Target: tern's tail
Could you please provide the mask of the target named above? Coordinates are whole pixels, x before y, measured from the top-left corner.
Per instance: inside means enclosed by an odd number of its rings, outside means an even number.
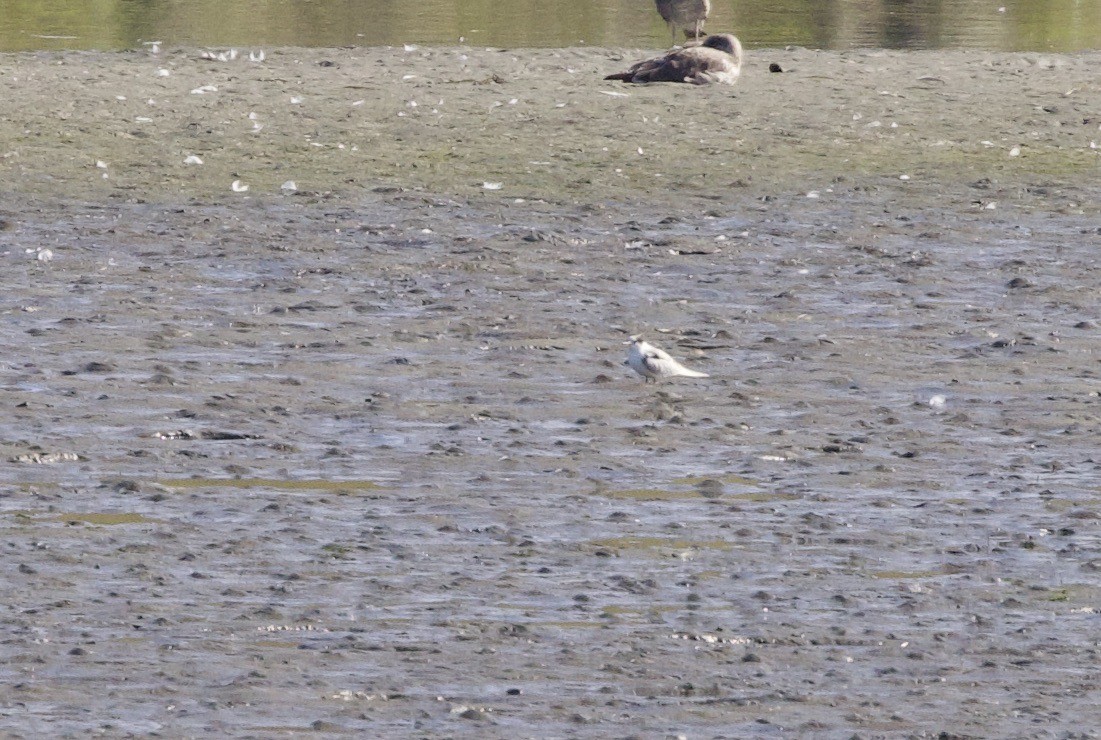
[[[691,370],[682,366],[679,366],[677,374],[683,377],[700,378],[706,378],[710,377],[709,374],[697,371]]]

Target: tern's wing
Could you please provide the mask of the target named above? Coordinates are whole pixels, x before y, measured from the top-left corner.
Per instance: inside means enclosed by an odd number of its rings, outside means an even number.
[[[706,374],[686,368],[664,351],[654,347],[650,347],[643,357],[643,361],[648,370],[653,374],[664,377],[678,376],[691,377],[710,377]]]
[[[653,374],[662,376],[675,374],[678,364],[672,357],[662,350],[655,347],[649,347],[643,354],[643,363],[649,372]]]

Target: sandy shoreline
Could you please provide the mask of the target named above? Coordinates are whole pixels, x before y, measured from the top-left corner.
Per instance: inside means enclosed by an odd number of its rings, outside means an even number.
[[[735,88],[629,87],[600,79],[647,50],[270,49],[262,62],[204,60],[196,50],[0,56],[3,298],[0,514],[7,551],[3,712],[11,736],[112,735],[518,737],[1095,736],[1098,527],[1098,161],[1101,56],[756,50]],[[639,331],[712,377],[648,387],[622,365],[625,335]]]
[[[861,185],[888,185],[908,174],[910,189],[949,187],[985,178],[1010,189],[1050,180],[1088,182],[1096,165],[1097,55],[992,54],[973,52],[872,52],[752,51],[739,85],[689,90],[673,85],[638,87],[602,81],[601,77],[652,51],[508,50],[416,49],[271,50],[262,62],[206,60],[197,51],[7,55],[0,58],[0,89],[9,105],[0,129],[8,188],[71,198],[236,201],[228,187],[235,179],[249,184],[251,196],[279,196],[281,183],[292,179],[304,191],[345,196],[379,185],[424,188],[438,195],[478,195],[484,181],[503,183],[497,197],[545,198],[551,201],[648,199],[674,203],[700,196],[737,204],[760,194],[829,188],[839,176],[873,179]],[[785,74],[768,74],[769,62],[782,64]],[[203,166],[183,164],[189,154],[203,158]]]

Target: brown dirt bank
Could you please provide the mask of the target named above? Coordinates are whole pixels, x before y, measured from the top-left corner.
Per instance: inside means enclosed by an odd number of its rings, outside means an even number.
[[[293,179],[301,190],[347,197],[376,186],[422,187],[438,195],[542,198],[557,203],[647,200],[700,209],[699,197],[734,205],[779,192],[886,186],[908,192],[962,193],[961,186],[985,177],[1010,200],[1033,206],[1028,188],[1051,183],[1092,184],[1097,165],[1101,98],[1094,73],[1101,55],[1048,56],[953,52],[874,52],[750,51],[745,74],[736,87],[629,86],[601,81],[600,77],[647,53],[592,50],[492,50],[438,49],[283,49],[268,52],[263,62],[210,61],[193,50],[160,53],[7,55],[0,58],[0,91],[6,102],[0,122],[5,189],[52,198],[224,202],[242,199],[228,190],[233,179],[249,184],[251,197],[278,195],[281,183]],[[485,181],[503,183],[500,192],[480,193]],[[768,74],[768,62],[780,63],[786,73]],[[184,165],[187,155],[202,157],[204,165]]]
[[[1098,153],[1098,56],[756,51],[736,88],[628,87],[599,79],[644,51],[272,50],[262,62],[201,60],[199,53],[21,55],[0,57],[0,261],[0,536],[5,603],[0,610],[0,723],[9,736],[794,737],[1096,737],[1101,507],[1098,503]],[[623,366],[622,337],[638,330],[712,377],[647,388]]]

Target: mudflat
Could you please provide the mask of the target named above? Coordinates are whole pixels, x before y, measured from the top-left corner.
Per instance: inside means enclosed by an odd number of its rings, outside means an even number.
[[[601,80],[653,50],[411,48],[38,54],[0,56],[0,254],[4,267],[0,297],[0,511],[5,552],[0,711],[9,737],[57,736],[774,737],[1096,737],[1099,538],[1099,170],[1101,55],[752,50],[737,86],[629,85]],[[646,384],[625,365],[627,335],[639,334],[710,377]]]

